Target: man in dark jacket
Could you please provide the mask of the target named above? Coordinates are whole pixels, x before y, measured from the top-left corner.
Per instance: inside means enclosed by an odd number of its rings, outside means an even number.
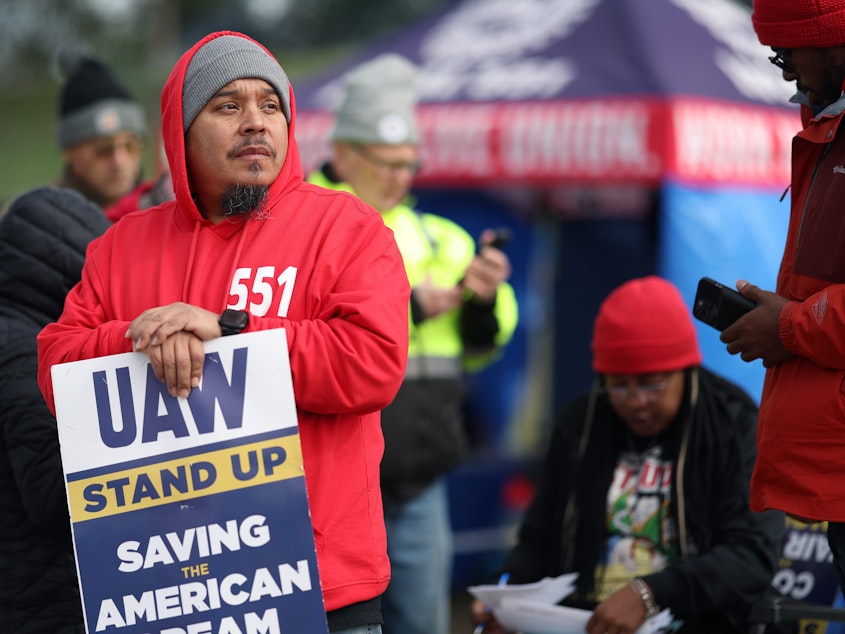
[[[67,291],[80,279],[86,246],[110,225],[101,208],[71,189],[43,187],[17,197],[0,220],[0,433],[0,483],[3,493],[0,503],[0,631],[21,634],[76,634],[84,631],[56,422],[46,405],[37,383],[37,333],[60,316]]]
[[[703,369],[694,326],[680,293],[666,280],[652,276],[626,282],[605,299],[593,326],[593,367],[598,377],[592,390],[564,407],[553,432],[538,489],[520,529],[518,543],[509,554],[503,568],[517,584],[577,571],[577,589],[564,603],[593,611],[585,630],[591,634],[634,632],[651,616],[668,607],[680,624],[682,634],[746,632],[749,606],[765,596],[777,567],[785,520],[779,512],[754,513],[749,510],[749,482],[755,459],[756,405],[738,386]],[[480,602],[473,605],[474,620],[488,623],[484,633],[502,631]]]
[[[154,181],[142,181],[143,154],[147,136],[146,116],[142,106],[129,92],[104,62],[86,51],[69,50],[60,56],[59,66],[66,79],[60,94],[57,140],[62,156],[62,172],[55,185],[79,191],[109,213],[112,206],[128,195],[137,203],[134,207],[143,209],[144,205],[136,200],[141,196],[159,196]],[[164,190],[158,198],[158,203],[166,199],[169,182],[165,180],[162,184]]]

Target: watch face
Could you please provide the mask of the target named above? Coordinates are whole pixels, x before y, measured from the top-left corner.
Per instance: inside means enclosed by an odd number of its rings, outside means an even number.
[[[248,325],[249,315],[246,311],[239,311],[228,309],[222,313],[219,322],[224,335],[238,334]]]

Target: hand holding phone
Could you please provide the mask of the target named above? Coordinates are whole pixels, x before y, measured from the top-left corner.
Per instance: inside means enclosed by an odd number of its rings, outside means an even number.
[[[511,231],[505,227],[501,227],[494,230],[486,229],[476,246],[476,254],[458,284],[462,289],[471,291],[474,296],[487,301],[495,298],[498,286],[502,282],[507,280],[511,272],[509,260],[504,250],[511,240]],[[496,251],[487,251],[485,255],[481,255],[482,250],[488,247]]]
[[[721,331],[728,327],[747,312],[756,307],[755,303],[741,295],[739,292],[708,277],[704,277],[699,281],[693,307],[693,316],[703,322]]]
[[[500,227],[496,229],[493,239],[487,243],[479,245],[478,250],[486,245],[503,251],[510,243],[512,235],[510,230],[506,227]]]

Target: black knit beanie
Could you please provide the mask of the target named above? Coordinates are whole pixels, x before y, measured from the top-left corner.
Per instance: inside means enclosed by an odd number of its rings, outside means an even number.
[[[103,63],[94,57],[70,53],[59,61],[67,78],[61,94],[58,130],[58,143],[62,148],[100,136],[110,136],[123,131],[133,132],[142,137],[146,135],[146,124],[143,110],[126,89]]]

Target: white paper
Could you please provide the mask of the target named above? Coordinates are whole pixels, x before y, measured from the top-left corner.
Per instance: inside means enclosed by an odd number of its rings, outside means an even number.
[[[468,587],[467,590],[476,598],[484,602],[491,610],[495,610],[499,605],[502,599],[506,597],[530,600],[536,603],[554,605],[573,593],[578,573],[567,573],[554,578],[547,577],[537,582],[525,584],[490,585],[481,585]]]
[[[505,597],[494,611],[496,619],[506,630],[524,632],[534,634],[583,634],[587,623],[591,615],[591,611],[561,606],[544,604],[533,601],[516,598]]]
[[[507,596],[502,598],[498,607],[493,610],[497,620],[506,630],[517,631],[526,634],[583,634],[592,611],[542,603],[533,600]],[[656,634],[670,625],[673,619],[671,611],[667,609],[647,621],[637,630],[636,634]]]

